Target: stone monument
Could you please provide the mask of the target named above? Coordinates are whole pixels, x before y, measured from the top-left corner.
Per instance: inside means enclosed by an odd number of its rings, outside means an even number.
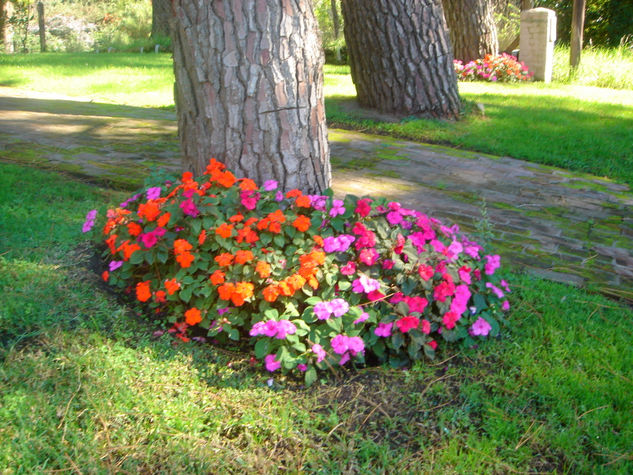
[[[527,10],[521,12],[520,29],[520,46],[519,59],[526,64],[530,72],[534,74],[533,78],[547,83],[551,82],[554,50],[554,43],[556,39],[556,16],[554,11],[544,8],[536,8]]]

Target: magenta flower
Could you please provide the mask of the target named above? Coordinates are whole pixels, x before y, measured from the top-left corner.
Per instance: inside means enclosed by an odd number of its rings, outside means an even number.
[[[352,289],[354,293],[368,293],[375,290],[379,290],[380,286],[379,281],[370,278],[363,274],[359,278],[353,281],[352,285]]]
[[[276,356],[274,354],[270,354],[265,357],[265,365],[266,369],[270,372],[274,372],[275,371],[281,367],[281,362],[277,360],[276,361]]]
[[[396,323],[397,327],[402,333],[406,333],[412,329],[416,328],[420,324],[420,320],[414,316],[411,315],[400,318]]]
[[[500,268],[500,256],[498,255],[486,255],[485,258],[486,259],[485,270],[486,275],[493,275],[496,269]]]
[[[471,283],[471,278],[470,271],[471,273],[471,268],[464,266],[463,266],[458,270],[458,274],[460,278],[465,284],[470,285]]]
[[[371,211],[371,204],[372,200],[368,198],[364,198],[366,199],[362,199],[358,200],[357,205],[355,212],[361,216],[361,217],[365,217],[368,216]]]
[[[380,337],[386,337],[384,338],[391,336],[392,326],[393,326],[393,322],[389,323],[379,323],[377,327],[374,331],[375,334]]]
[[[357,324],[364,322],[369,319],[369,314],[366,312],[362,312],[358,319],[357,319],[352,323],[356,325]]]
[[[334,199],[332,204],[332,208],[330,209],[329,214],[331,217],[335,217],[339,215],[341,215],[345,213],[345,209],[343,205],[345,203],[341,200]]]
[[[264,182],[263,189],[266,191],[271,191],[276,190],[278,186],[278,182],[274,180],[267,180]]]
[[[189,198],[181,203],[179,205],[182,210],[184,214],[191,216],[195,218],[199,215],[199,211],[193,201]]]
[[[240,197],[241,203],[246,209],[250,210],[254,210],[261,195],[252,190],[245,190],[241,192]]]
[[[330,308],[332,312],[335,317],[340,317],[349,311],[349,304],[343,299],[333,299],[335,300],[330,301]]]
[[[350,359],[350,355],[347,351],[345,354],[343,354],[338,364],[341,366],[345,365]]]
[[[390,225],[395,226],[400,224],[403,220],[403,219],[400,213],[396,211],[392,211],[387,214],[386,218]]]
[[[146,192],[147,201],[148,200],[154,200],[159,198],[161,193],[161,187],[150,187]]]
[[[320,344],[316,344],[312,346],[311,350],[317,357],[317,364],[325,359],[327,355],[325,351]]]
[[[277,332],[275,336],[278,339],[285,339],[287,335],[291,335],[296,333],[297,328],[293,323],[288,320],[284,320],[277,321]]]
[[[332,309],[329,301],[325,301],[323,302],[319,302],[315,304],[313,310],[315,314],[319,320],[325,320],[329,319],[332,312]]]
[[[505,300],[502,304],[502,310],[506,311],[510,309],[510,304],[508,300]]]
[[[409,307],[409,311],[417,313],[423,313],[428,304],[428,300],[419,296],[414,297],[407,297],[407,303]]]
[[[357,337],[348,337],[347,341],[347,345],[350,352],[355,356],[360,353],[364,352],[365,348],[365,344],[361,337],[355,336]]]
[[[143,244],[148,249],[152,247],[156,244],[158,240],[156,235],[154,233],[150,232],[151,233],[146,233],[141,235],[140,237]]]
[[[333,351],[337,354],[342,355],[348,351],[348,337],[344,335],[340,334],[331,339],[331,344]]]
[[[360,252],[359,259],[360,261],[368,266],[372,266],[378,260],[379,256],[378,252],[373,248],[365,248]]]
[[[431,325],[429,321],[425,319],[424,318],[421,322],[421,329],[422,333],[429,335],[431,331]]]
[[[470,334],[474,336],[487,336],[492,328],[490,324],[480,316],[477,321],[471,326],[470,330]]]
[[[115,270],[119,268],[123,265],[123,261],[111,261],[109,264],[109,271],[112,272]]]
[[[486,288],[488,288],[500,299],[502,299],[505,295],[503,291],[491,283],[489,282],[486,283]]]
[[[85,233],[89,232],[94,226],[97,214],[97,210],[96,209],[88,212],[86,216],[85,221],[82,227],[82,232]]]
[[[307,371],[307,365],[302,363],[298,363],[300,364],[297,364],[297,369],[303,372]]]

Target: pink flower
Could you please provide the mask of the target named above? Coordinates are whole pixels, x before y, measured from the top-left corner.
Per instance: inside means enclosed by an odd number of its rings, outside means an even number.
[[[455,312],[450,311],[443,315],[443,322],[447,329],[449,329],[449,330],[454,328],[456,323],[461,317],[460,315],[455,313]]]
[[[429,321],[425,319],[421,321],[421,329],[422,333],[429,335],[431,331],[431,325]]]
[[[265,357],[265,364],[266,368],[269,372],[273,372],[280,368],[281,366],[281,362],[277,360],[276,361],[276,356],[274,354],[270,354]]]
[[[89,232],[93,227],[94,227],[97,213],[97,210],[92,210],[87,213],[85,220],[82,227],[82,232],[85,233]]]
[[[355,337],[348,337],[347,343],[350,353],[355,356],[360,353],[364,352],[365,347],[363,339],[357,336]]]
[[[260,197],[259,193],[252,190],[245,190],[240,193],[240,199],[242,204],[246,209],[250,210],[254,210]]]
[[[333,299],[335,300],[330,301],[330,308],[332,312],[335,317],[340,317],[349,311],[349,304],[343,299]]]
[[[491,283],[489,282],[486,283],[486,288],[488,288],[500,299],[502,299],[504,296],[505,295],[503,291]]]
[[[385,259],[382,264],[382,268],[385,270],[389,270],[393,268],[394,266],[394,262],[390,259]]]
[[[320,344],[316,344],[312,346],[311,350],[317,357],[317,364],[325,359],[327,355],[325,351]]]
[[[501,280],[500,283],[500,284],[504,289],[506,292],[510,293],[511,291],[508,284],[505,280]]]
[[[369,315],[367,312],[363,312],[359,317],[359,318],[354,321],[353,324],[358,324],[364,322],[369,319]]]
[[[325,320],[329,319],[332,312],[332,309],[329,301],[325,301],[323,302],[319,302],[315,304],[313,310],[315,314],[319,320]]]
[[[296,333],[296,327],[293,323],[288,320],[284,320],[277,321],[277,331],[275,337],[278,339],[285,339],[287,335],[291,335]]]
[[[435,287],[434,292],[434,296],[435,300],[442,302],[446,301],[446,299],[454,294],[455,288],[450,275],[446,274],[447,280],[442,281],[439,285]]]
[[[366,199],[362,199],[358,200],[357,205],[355,212],[361,216],[364,217],[368,216],[371,211],[371,207],[370,202],[371,204],[372,200],[368,198],[364,198]]]
[[[462,266],[458,271],[458,274],[461,280],[466,284],[470,285],[471,283],[471,277],[470,273],[472,269],[471,268],[466,266]]]
[[[380,337],[386,337],[384,338],[391,336],[391,333],[393,324],[392,322],[390,323],[379,323],[377,327],[374,331],[375,334]]]
[[[361,262],[369,266],[371,266],[376,262],[379,257],[378,252],[373,248],[365,248],[360,252],[359,259]]]
[[[488,255],[484,257],[486,258],[485,271],[486,275],[493,275],[496,269],[500,267],[500,256],[498,255]]]
[[[156,235],[152,232],[148,233],[146,233],[141,235],[140,237],[143,244],[148,249],[152,247],[156,244],[158,240]]]
[[[416,296],[418,297],[410,297],[406,300],[409,307],[409,311],[417,313],[423,313],[428,304],[428,300],[422,297]]]
[[[477,321],[471,326],[470,330],[470,334],[474,336],[487,336],[492,328],[490,324],[480,316]]]
[[[506,311],[510,309],[510,304],[508,300],[505,300],[502,304],[502,310]]]
[[[430,280],[434,275],[435,271],[433,267],[429,265],[423,264],[418,268],[418,273],[423,280],[426,281]]]
[[[354,262],[350,260],[347,264],[340,268],[340,270],[341,274],[346,275],[353,275],[356,271],[356,266]]]
[[[436,341],[432,340],[431,341],[427,343],[434,351],[437,347],[438,346]]]
[[[384,299],[385,295],[378,290],[373,290],[367,294],[367,298],[371,301],[373,302],[375,301]]]
[[[387,214],[386,218],[390,225],[395,226],[399,224],[403,221],[403,219],[400,213],[396,211],[392,211]]]
[[[433,248],[435,252],[442,253],[447,249],[445,245],[445,244],[438,240],[434,239],[430,243]]]
[[[468,301],[471,297],[471,293],[466,285],[460,285],[456,287],[454,297],[451,303],[450,310],[454,312],[459,315],[463,314],[466,310]]]
[[[419,325],[420,321],[417,317],[409,315],[401,318],[396,323],[399,329],[402,333],[406,333],[412,329],[416,328]]]
[[[300,364],[297,364],[297,369],[303,372],[307,371],[307,365],[302,363],[298,363]]]
[[[345,365],[350,359],[350,355],[347,351],[341,358],[338,364],[341,366]]]

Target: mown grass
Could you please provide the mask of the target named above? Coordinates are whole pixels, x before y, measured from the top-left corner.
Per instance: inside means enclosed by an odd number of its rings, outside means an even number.
[[[514,274],[510,323],[501,338],[461,352],[443,352],[435,362],[424,362],[404,372],[372,367],[331,377],[307,391],[297,382],[275,376],[269,388],[269,374],[250,365],[249,357],[204,344],[175,344],[170,335],[152,336],[161,327],[108,293],[90,267],[91,252],[79,230],[86,210],[122,199],[121,194],[34,169],[0,163],[0,470],[4,473],[86,472],[207,473],[231,472],[390,473],[447,473],[553,471],[576,473],[633,472],[633,419],[633,355],[630,351],[632,311],[614,302],[571,287]]]
[[[607,177],[633,186],[633,87],[617,90],[582,85],[595,83],[589,74],[602,78],[608,68],[619,70],[624,78],[633,79],[631,54],[622,49],[618,52],[585,51],[582,68],[571,83],[556,82],[549,85],[537,83],[515,85],[509,84],[460,83],[460,93],[466,104],[464,117],[456,122],[410,118],[388,122],[369,118],[368,114],[355,106],[355,92],[348,67],[325,65],[325,85],[327,117],[330,125],[357,129],[425,142],[439,143],[481,152],[517,158]],[[170,56],[150,54],[107,54],[79,53],[75,54],[0,55],[0,85],[10,86],[74,96],[88,97],[96,101],[131,105],[173,108],[173,74]],[[592,66],[593,57],[604,57],[596,68]],[[484,105],[485,114],[479,113],[476,103]],[[565,76],[562,62],[556,76]],[[614,85],[618,80],[606,79],[605,85]],[[566,52],[559,48],[557,58],[563,58]]]

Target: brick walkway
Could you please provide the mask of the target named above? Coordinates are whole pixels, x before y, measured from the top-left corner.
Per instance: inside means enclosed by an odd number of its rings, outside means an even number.
[[[485,209],[493,236],[491,243],[493,249],[514,264],[545,278],[584,286],[633,301],[633,191],[627,186],[596,177],[508,158],[502,158],[334,129],[330,133],[335,192],[344,193],[383,195],[447,221],[457,223],[465,230],[474,233]],[[174,113],[121,106],[112,106],[56,98],[0,87],[0,159],[58,169],[130,186],[138,184],[150,165],[162,165],[177,171],[179,164]]]

